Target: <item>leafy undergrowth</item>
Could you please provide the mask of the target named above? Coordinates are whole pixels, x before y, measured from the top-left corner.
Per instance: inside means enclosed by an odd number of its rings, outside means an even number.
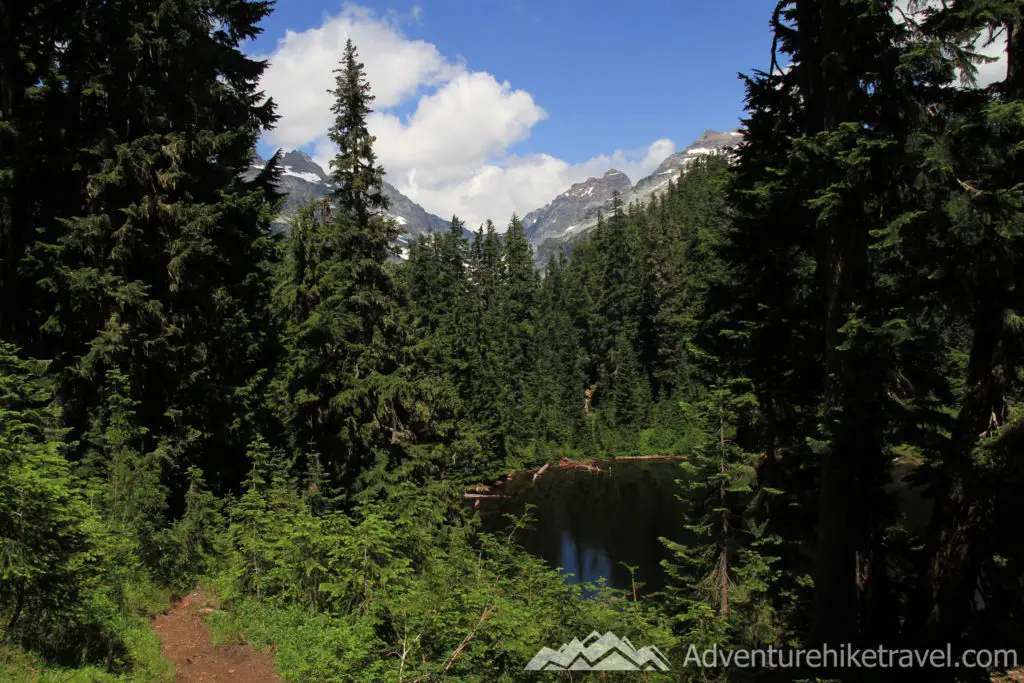
[[[284,679],[291,682],[384,680],[405,681],[440,679],[487,683],[524,680],[523,668],[543,645],[556,649],[574,638],[584,639],[593,631],[611,631],[638,644],[655,644],[670,657],[674,639],[654,610],[601,586],[570,586],[537,559],[518,552],[493,552],[490,560],[481,562],[480,555],[455,548],[444,558],[387,590],[370,596],[347,614],[250,596],[229,602],[205,617],[215,646],[246,642],[263,651],[273,653],[277,669]],[[581,599],[583,589],[597,590],[595,598]],[[604,681],[617,680],[618,674],[604,674]],[[648,674],[649,681],[673,679]],[[204,587],[208,595],[216,586]]]
[[[171,592],[148,583],[133,583],[125,586],[118,602],[104,592],[94,593],[83,608],[84,621],[89,624],[97,642],[94,652],[101,647],[107,649],[103,657],[90,656],[91,662],[78,665],[47,653],[27,650],[14,643],[4,641],[5,634],[0,633],[0,681],[21,681],[75,683],[131,680],[152,683],[171,683],[175,677],[175,666],[161,655],[159,639],[152,626],[151,616],[167,607]]]
[[[171,683],[175,677],[175,667],[161,656],[159,641],[147,619],[133,619],[122,634],[133,664],[129,673],[113,673],[101,667],[90,665],[74,668],[54,664],[38,653],[27,651],[13,645],[0,643],[0,681],[23,682],[97,683],[130,680],[157,683]]]

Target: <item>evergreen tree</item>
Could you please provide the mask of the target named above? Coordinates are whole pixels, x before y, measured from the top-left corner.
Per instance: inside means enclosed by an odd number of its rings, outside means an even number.
[[[91,533],[96,522],[65,457],[68,447],[59,428],[59,410],[44,379],[5,342],[0,342],[0,618],[9,637],[23,637],[36,644],[47,641],[62,648],[63,644],[51,642],[72,630],[74,618],[81,619],[83,603],[94,586],[98,567],[93,553],[96,542]]]
[[[913,27],[920,31],[916,59],[938,61],[928,47],[937,43],[945,49],[944,56],[970,81],[980,59],[974,52],[976,41],[1004,30],[1008,39],[1006,77],[985,90],[946,90],[934,94],[931,108],[934,132],[928,140],[928,163],[919,170],[918,185],[933,192],[926,228],[931,239],[930,261],[924,264],[946,315],[935,324],[966,329],[965,340],[948,339],[962,361],[943,368],[957,397],[955,418],[949,428],[949,438],[935,447],[935,465],[924,472],[937,506],[926,541],[925,565],[911,622],[926,643],[1002,643],[1019,648],[1020,642],[1004,628],[1022,603],[1013,575],[1022,558],[1020,545],[1001,521],[1016,508],[1017,466],[1013,464],[1017,448],[1021,391],[1019,317],[1013,301],[1019,286],[1022,201],[1019,143],[1024,135],[1024,73],[1021,69],[1023,8],[1016,2],[966,2],[925,12],[925,19]],[[979,596],[988,607],[978,614]]]
[[[514,214],[504,235],[503,276],[496,327],[491,333],[497,335],[499,360],[500,386],[499,398],[502,418],[502,433],[514,443],[523,443],[532,433],[532,418],[536,410],[529,391],[529,380],[535,367],[535,320],[538,277],[534,268],[532,248],[524,236],[522,223]]]
[[[620,333],[616,338],[609,360],[609,369],[605,385],[605,398],[602,404],[602,414],[610,427],[632,431],[646,425],[651,398],[647,380],[642,371],[638,354],[625,333]]]
[[[457,217],[453,217],[449,230],[442,234],[427,234],[412,242],[407,266],[402,271],[406,279],[407,293],[414,311],[413,332],[429,349],[431,370],[445,376],[457,387],[461,396],[468,399],[471,389],[472,365],[470,361],[474,340],[471,332],[475,321],[472,283],[468,271],[470,245],[463,235],[463,224]]]
[[[856,637],[885,638],[897,628],[887,573],[885,530],[892,520],[885,492],[890,449],[900,402],[912,402],[921,386],[895,382],[898,376],[917,376],[915,362],[927,363],[927,357],[906,352],[917,343],[913,318],[916,301],[895,260],[903,244],[899,228],[915,208],[903,188],[902,170],[907,167],[907,142],[919,121],[921,81],[899,68],[905,38],[883,3],[796,2],[780,4],[773,23],[779,47],[791,57],[791,67],[783,75],[761,74],[749,82],[750,133],[740,150],[738,187],[748,198],[750,221],[742,220],[730,257],[737,268],[737,311],[749,306],[742,324],[727,326],[751,355],[747,373],[760,389],[770,432],[768,450],[793,449],[799,458],[820,464],[813,634],[819,641],[844,642]],[[779,129],[791,132],[791,149]],[[794,361],[778,350],[795,350]],[[809,363],[809,373],[793,373]]]
[[[548,264],[537,297],[536,346],[537,359],[533,393],[537,408],[537,435],[542,441],[562,447],[576,444],[583,437],[586,405],[584,377],[577,332],[572,323],[572,316],[567,304],[566,259],[565,255],[557,255]]]
[[[594,233],[594,246],[601,257],[597,328],[595,338],[595,351],[602,364],[606,363],[619,335],[624,335],[630,344],[638,345],[642,286],[640,279],[643,270],[639,265],[636,231],[631,229],[630,220],[624,211],[621,196],[615,192],[612,202],[612,212],[607,221],[599,224]]]
[[[471,365],[475,368],[472,389],[472,400],[469,405],[471,418],[486,441],[488,449],[496,460],[505,461],[507,454],[505,411],[510,409],[502,404],[503,381],[502,334],[508,331],[503,316],[503,288],[505,280],[504,257],[504,246],[492,222],[488,221],[479,230],[472,245],[470,271],[475,293],[474,318],[474,336]]]
[[[305,460],[321,462],[346,494],[362,491],[369,495],[381,494],[409,460],[417,442],[434,439],[432,423],[441,421],[433,409],[448,400],[443,392],[432,397],[434,387],[413,371],[417,364],[415,345],[403,325],[401,293],[388,260],[394,256],[399,227],[383,214],[382,171],[376,164],[365,120],[372,99],[353,45],[349,42],[338,74],[334,108],[335,122],[329,134],[340,148],[332,163],[335,185],[332,197],[304,208],[295,220],[286,245],[286,258],[280,269],[276,299],[284,330],[285,359],[276,383],[276,394],[286,418],[290,449]],[[425,446],[424,462],[433,458],[431,446]]]
[[[657,202],[646,209],[647,221],[641,231],[646,277],[644,298],[645,320],[641,330],[645,364],[657,398],[675,407],[677,395],[703,383],[705,379],[702,372],[706,359],[709,310],[708,292],[729,280],[720,252],[726,242],[731,224],[730,210],[727,204],[728,162],[724,155],[705,155],[690,163],[686,175],[670,185]]]
[[[356,225],[366,229],[372,216],[388,208],[388,200],[383,191],[384,168],[377,165],[373,147],[374,137],[368,133],[366,122],[372,112],[371,105],[374,99],[365,75],[364,66],[359,60],[354,43],[348,38],[340,65],[335,71],[336,79],[335,89],[330,92],[334,98],[332,109],[335,118],[327,136],[339,150],[330,162],[331,176],[334,183],[333,198],[341,211],[352,216]]]
[[[127,375],[116,369],[108,370],[104,392],[106,404],[98,411],[87,439],[90,449],[83,457],[79,472],[90,480],[90,503],[106,522],[114,541],[106,550],[116,555],[115,564],[138,571],[143,567],[158,568],[168,551],[163,538],[168,510],[167,489],[163,482],[164,459],[159,451],[144,451],[146,429],[138,424],[137,413],[138,403],[128,398],[129,386]]]
[[[268,229],[273,212],[268,177],[247,183],[240,176],[249,167],[256,138],[275,121],[274,106],[256,87],[266,64],[242,56],[239,44],[259,34],[258,22],[270,11],[267,2],[240,2],[210,6],[188,1],[170,8],[148,1],[128,7],[100,5],[76,8],[61,19],[68,36],[52,62],[64,110],[70,118],[43,135],[60,147],[53,158],[66,160],[76,180],[63,202],[39,207],[29,220],[41,235],[23,265],[47,300],[47,317],[40,330],[48,336],[47,352],[68,423],[80,437],[106,399],[104,385],[108,371],[118,367],[128,380],[127,397],[137,402],[139,424],[146,429],[143,451],[159,449],[179,467],[217,452],[218,466],[209,471],[227,484],[242,474],[241,462],[251,426],[247,405],[265,357],[267,264],[272,253]]]
[[[66,62],[65,45],[75,33],[72,8],[78,3],[40,2],[32,3],[5,3],[0,9],[0,179],[0,335],[18,344],[28,357],[51,357],[52,351],[40,329],[52,303],[39,288],[26,260],[40,238],[40,229],[50,227],[54,216],[67,216],[75,210],[81,183],[67,139],[67,129],[74,126],[66,75],[62,72]]]
[[[664,564],[672,580],[670,593],[679,630],[699,647],[742,643],[749,647],[761,647],[779,640],[781,624],[776,623],[769,589],[778,572],[772,567],[778,558],[765,554],[778,540],[767,533],[767,522],[762,518],[757,499],[778,492],[758,487],[758,473],[761,457],[743,450],[737,442],[737,427],[749,419],[749,413],[756,408],[756,399],[743,380],[733,380],[725,384],[711,386],[700,402],[682,406],[702,429],[703,439],[683,464],[682,499],[686,505],[685,527],[692,535],[692,541],[682,544],[663,539],[674,557]]]

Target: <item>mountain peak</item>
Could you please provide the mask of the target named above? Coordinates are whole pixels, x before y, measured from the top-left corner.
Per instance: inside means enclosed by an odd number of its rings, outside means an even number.
[[[283,174],[294,176],[313,183],[328,182],[330,178],[319,165],[307,154],[299,150],[291,150],[281,156],[279,163],[283,170]]]
[[[290,150],[280,156],[279,165],[281,172],[277,187],[287,196],[277,223],[286,226],[302,206],[329,195],[333,186],[329,175],[307,154],[299,150]],[[424,233],[448,230],[449,223],[425,210],[385,181],[383,188],[384,193],[388,198],[391,206],[389,215],[413,237]],[[259,155],[254,155],[250,167],[244,176],[251,179],[256,176],[266,163]],[[403,237],[399,243],[404,248],[407,243]]]
[[[611,186],[613,190],[623,193],[627,192],[632,188],[632,183],[626,174],[614,168],[606,171],[602,178],[605,183]]]
[[[281,157],[282,161],[287,159],[299,163],[315,163],[309,155],[301,150],[297,149],[291,149],[291,150],[284,152]]]
[[[677,179],[696,159],[704,155],[718,152],[737,144],[740,140],[740,134],[736,130],[723,132],[706,129],[702,136],[680,151],[666,158],[655,170],[650,176],[639,181],[633,189],[634,193],[637,197],[646,197],[664,188],[669,181]]]
[[[617,191],[621,196],[627,194],[632,186],[630,179],[623,172],[613,168],[605,172],[600,178],[592,177],[582,182],[575,183],[546,206],[526,215],[523,220],[527,238],[536,244],[550,237],[568,235],[581,228],[609,202]]]
[[[684,149],[666,158],[651,175],[641,179],[634,186],[624,173],[613,168],[605,172],[601,178],[591,178],[584,182],[575,184],[544,207],[526,215],[524,222],[528,238],[537,249],[537,257],[542,263],[551,252],[540,247],[550,238],[553,244],[570,240],[595,225],[599,211],[607,212],[614,192],[619,192],[625,204],[636,201],[645,202],[656,192],[662,191],[700,157],[739,144],[742,135],[736,130],[722,132],[706,129],[703,134]]]

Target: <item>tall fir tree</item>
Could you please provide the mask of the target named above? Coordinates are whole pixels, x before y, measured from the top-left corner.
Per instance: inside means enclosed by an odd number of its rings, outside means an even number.
[[[28,249],[20,269],[49,305],[42,332],[68,423],[80,437],[105,399],[106,373],[117,368],[127,378],[127,397],[138,402],[140,423],[145,429],[145,450],[160,449],[178,468],[216,451],[220,466],[213,471],[228,485],[242,472],[244,445],[253,429],[248,405],[265,362],[266,312],[273,193],[266,174],[251,183],[242,179],[258,136],[275,122],[274,106],[257,88],[266,64],[243,56],[240,43],[259,34],[258,22],[270,11],[268,2],[246,2],[199,8],[200,3],[184,2],[169,8],[159,3],[142,3],[125,8],[108,5],[72,7],[60,21],[70,36],[52,58],[54,84],[71,119],[45,137],[59,146],[52,158],[66,160],[76,182],[63,201],[22,217],[38,228],[39,241]]]
[[[332,109],[335,119],[327,135],[338,151],[330,162],[331,179],[334,183],[333,197],[340,210],[351,215],[358,226],[368,226],[371,217],[388,208],[388,199],[383,190],[384,168],[377,165],[373,145],[375,139],[367,130],[367,119],[372,112],[371,106],[374,99],[365,75],[364,66],[358,59],[358,54],[352,40],[348,38],[340,65],[335,71],[335,88],[330,92],[334,98]]]
[[[1005,76],[986,89],[936,91],[930,104],[934,130],[928,139],[928,163],[919,170],[918,187],[936,188],[925,228],[933,246],[927,272],[944,308],[939,324],[966,331],[961,338],[947,337],[954,358],[963,359],[947,367],[956,415],[948,427],[949,437],[934,448],[934,462],[921,473],[930,485],[937,510],[925,539],[924,565],[910,622],[924,644],[953,643],[960,647],[982,643],[1021,647],[1007,626],[1022,603],[1013,575],[1020,568],[1021,548],[1002,520],[1016,508],[1015,493],[1020,482],[1018,465],[1021,386],[1020,317],[1014,299],[1020,288],[1021,208],[1020,140],[1024,137],[1024,42],[1020,36],[1024,10],[1019,2],[968,2],[924,11],[924,20],[915,23],[918,61],[936,60],[927,47],[941,44],[950,69],[957,66],[963,79],[973,80],[980,62],[975,45],[1001,34],[1007,38]]]
[[[537,358],[533,392],[537,408],[537,437],[543,442],[557,446],[566,447],[578,444],[583,435],[586,406],[585,380],[578,338],[567,303],[566,256],[559,254],[548,263],[538,294],[536,330],[536,350]]]
[[[512,443],[524,443],[533,431],[531,424],[536,411],[529,389],[529,379],[535,366],[535,318],[538,277],[533,264],[533,251],[524,234],[523,226],[518,216],[513,215],[504,236],[503,263],[502,267],[503,279],[501,291],[497,333],[500,374],[500,394],[502,422],[502,431]]]
[[[762,516],[764,507],[758,504],[758,499],[778,492],[758,486],[759,455],[745,451],[737,441],[737,429],[750,419],[750,413],[756,410],[756,400],[743,379],[710,386],[701,400],[681,405],[703,432],[689,459],[683,463],[682,500],[685,505],[685,527],[693,539],[684,544],[664,540],[673,557],[664,563],[672,580],[669,591],[679,632],[700,647],[741,643],[751,648],[779,642],[784,626],[777,621],[770,591],[778,572],[773,566],[778,559],[769,553],[779,540],[767,532],[767,522]]]
[[[334,188],[330,197],[303,209],[292,226],[277,289],[277,309],[283,320],[286,359],[276,382],[278,399],[286,415],[289,444],[295,453],[321,461],[343,493],[382,494],[417,458],[432,459],[430,443],[437,435],[441,419],[433,409],[451,400],[446,389],[434,395],[434,387],[415,372],[418,352],[400,308],[402,295],[389,260],[397,254],[395,243],[402,231],[386,214],[382,169],[376,164],[366,120],[372,96],[353,44],[348,43],[337,74],[334,107],[335,121],[328,135],[339,147],[331,165]]]

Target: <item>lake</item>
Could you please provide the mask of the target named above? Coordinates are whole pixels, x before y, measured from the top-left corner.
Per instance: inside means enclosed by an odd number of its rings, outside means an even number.
[[[517,539],[526,550],[542,558],[553,567],[561,567],[568,583],[591,582],[604,577],[613,588],[631,588],[630,572],[619,563],[636,566],[636,580],[642,584],[641,592],[647,593],[663,589],[665,576],[660,563],[669,556],[659,537],[680,541],[685,537],[681,506],[676,497],[678,486],[673,482],[683,474],[677,461],[618,460],[597,462],[602,472],[558,468],[547,471],[534,482],[531,476],[514,477],[499,489],[509,498],[484,500],[480,508],[485,528],[495,532],[509,527],[504,514],[521,514],[528,503],[536,506],[532,513],[536,520],[531,528],[518,532]]]

